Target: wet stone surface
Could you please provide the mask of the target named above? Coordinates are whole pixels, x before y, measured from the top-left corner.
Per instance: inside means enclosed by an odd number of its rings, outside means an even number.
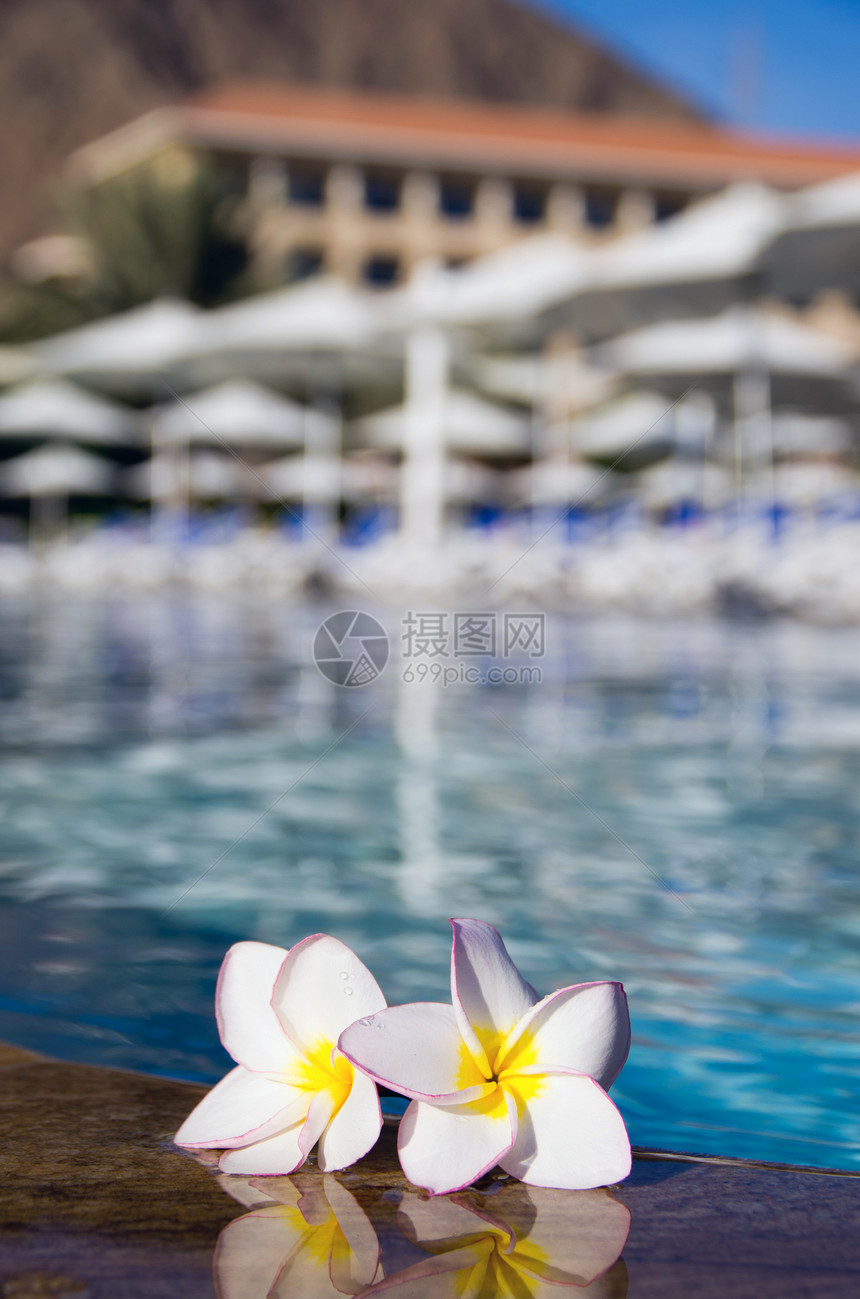
[[[371,1289],[418,1299],[467,1293],[475,1299],[503,1296],[677,1297],[856,1296],[860,1291],[860,1177],[670,1159],[637,1158],[630,1178],[620,1187],[581,1193],[529,1189],[499,1174],[458,1196],[430,1198],[408,1185],[398,1167],[395,1128],[386,1126],[372,1155],[344,1173],[324,1176],[312,1165],[290,1178],[247,1179],[218,1175],[214,1155],[208,1164],[172,1147],[171,1135],[202,1094],[200,1087],[98,1068],[49,1062],[14,1048],[0,1048],[4,1178],[0,1182],[0,1290],[5,1299],[218,1295],[223,1299],[359,1294]]]

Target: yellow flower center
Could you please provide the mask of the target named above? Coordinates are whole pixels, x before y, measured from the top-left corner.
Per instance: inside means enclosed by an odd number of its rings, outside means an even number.
[[[354,1065],[334,1047],[333,1043],[320,1038],[306,1053],[303,1059],[282,1077],[282,1081],[294,1087],[313,1095],[326,1091],[331,1095],[333,1104],[333,1116],[338,1112],[349,1096],[353,1085],[355,1074]]]
[[[490,1063],[489,1075],[475,1059],[465,1042],[461,1042],[458,1082],[460,1089],[482,1085],[483,1093],[473,1104],[472,1108],[493,1118],[502,1119],[507,1117],[506,1093],[511,1093],[520,1115],[527,1101],[538,1095],[543,1085],[543,1076],[522,1072],[537,1064],[537,1046],[531,1033],[527,1028],[510,1047],[505,1046],[510,1033],[497,1033],[484,1029],[476,1031]]]

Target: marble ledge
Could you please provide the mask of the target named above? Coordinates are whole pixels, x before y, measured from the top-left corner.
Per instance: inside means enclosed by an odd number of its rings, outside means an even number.
[[[264,1299],[278,1278],[260,1278],[258,1233],[319,1230],[345,1231],[349,1242],[377,1240],[387,1290],[415,1299],[443,1293],[439,1279],[419,1279],[430,1246],[422,1238],[448,1209],[467,1224],[477,1222],[494,1249],[511,1233],[499,1266],[517,1265],[517,1242],[532,1238],[557,1265],[553,1293],[573,1299],[689,1299],[778,1299],[855,1299],[860,1292],[860,1177],[670,1156],[638,1156],[629,1180],[604,1192],[531,1192],[501,1175],[485,1178],[478,1188],[436,1208],[407,1184],[397,1164],[394,1129],[387,1125],[375,1150],[362,1162],[332,1179],[311,1167],[292,1179],[230,1179],[173,1146],[170,1137],[204,1091],[198,1086],[107,1069],[52,1061],[0,1044],[0,1107],[3,1124],[3,1176],[0,1189],[0,1291],[11,1299],[101,1299],[156,1299],[179,1292],[190,1298],[214,1295],[213,1258],[220,1299]],[[374,1282],[373,1272],[362,1275],[360,1257],[344,1290],[331,1266],[284,1293],[319,1294],[357,1293]],[[495,1299],[490,1281],[480,1293]]]

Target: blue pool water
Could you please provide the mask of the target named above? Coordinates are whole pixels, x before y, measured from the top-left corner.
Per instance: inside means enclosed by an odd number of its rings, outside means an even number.
[[[618,620],[548,620],[542,682],[508,685],[405,683],[396,653],[379,679],[362,689],[339,689],[320,676],[309,654],[315,628],[337,605],[274,608],[165,600],[45,601],[3,603],[0,655],[0,1037],[65,1057],[213,1081],[229,1063],[219,1047],[212,1011],[214,980],[226,946],[243,937],[287,945],[314,931],[332,932],[353,946],[376,973],[390,1001],[448,997],[449,915],[474,915],[498,925],[523,973],[542,991],[576,981],[619,977],[628,989],[635,1037],[630,1061],[614,1091],[635,1144],[850,1169],[860,1168],[860,640],[856,632],[785,624],[675,626]],[[403,611],[375,611],[397,642]]]

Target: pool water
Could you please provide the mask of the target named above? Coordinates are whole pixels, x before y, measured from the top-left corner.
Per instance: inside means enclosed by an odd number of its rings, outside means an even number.
[[[310,656],[315,628],[337,605],[311,604],[279,609],[205,601],[53,601],[5,601],[0,650],[0,903],[0,1037],[68,1058],[212,1082],[230,1065],[218,1042],[211,1003],[218,966],[229,943],[249,937],[286,946],[315,931],[331,932],[355,948],[376,974],[390,1002],[448,998],[449,916],[475,916],[497,924],[522,972],[541,992],[579,980],[622,979],[629,993],[634,1039],[629,1063],[613,1091],[636,1145],[849,1169],[860,1168],[860,643],[857,632],[778,623],[673,625],[609,619],[548,619],[541,681],[511,686],[404,682],[396,651],[381,677],[364,688],[339,689],[319,674]],[[403,611],[374,609],[397,647]]]

